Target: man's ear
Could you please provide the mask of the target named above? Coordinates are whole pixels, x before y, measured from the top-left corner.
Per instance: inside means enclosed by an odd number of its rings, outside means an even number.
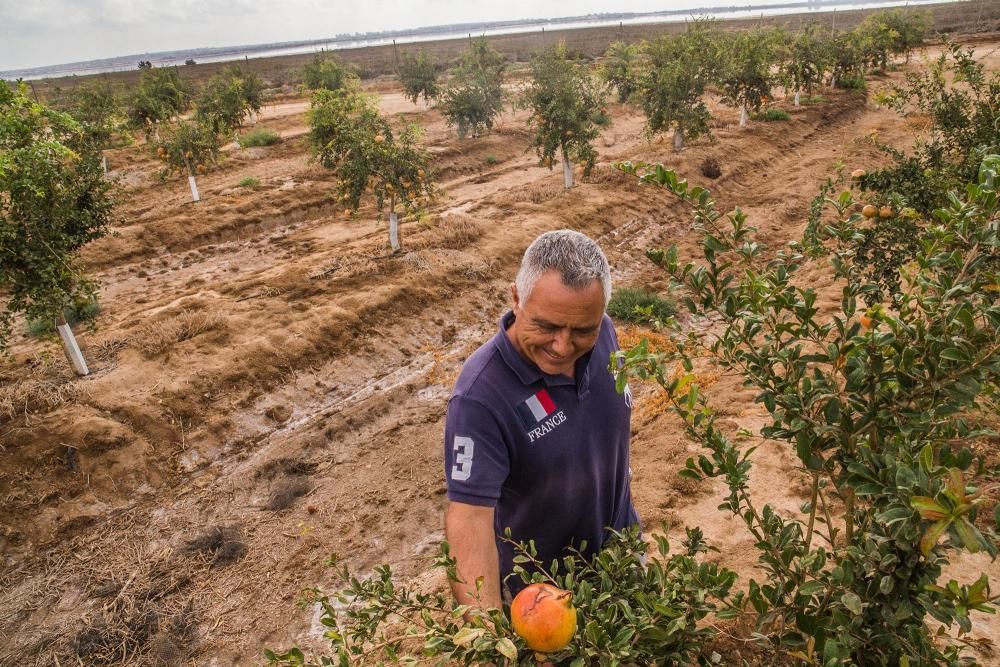
[[[519,295],[517,289],[516,283],[512,282],[510,285],[512,304],[514,308],[519,308],[521,304],[520,303]]]

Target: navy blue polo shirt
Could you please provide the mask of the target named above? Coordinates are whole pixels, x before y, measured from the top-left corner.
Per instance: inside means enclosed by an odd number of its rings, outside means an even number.
[[[535,540],[539,560],[548,567],[552,559],[564,555],[565,547],[587,541],[586,556],[594,555],[608,538],[608,527],[618,530],[639,522],[631,501],[629,459],[631,393],[618,394],[608,367],[609,355],[619,347],[610,317],[604,316],[594,348],[576,362],[575,377],[545,374],[538,366],[522,357],[505,333],[514,316],[509,310],[500,320],[500,331],[468,358],[460,374],[448,406],[445,434],[445,470],[449,500],[495,508],[495,528],[499,538],[509,526],[515,541]],[[498,539],[501,579],[512,571],[513,546]],[[515,593],[521,586],[512,579],[507,582]]]

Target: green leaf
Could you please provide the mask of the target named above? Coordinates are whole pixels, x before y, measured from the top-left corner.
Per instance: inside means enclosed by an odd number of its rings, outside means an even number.
[[[967,357],[957,348],[947,348],[939,353],[940,358],[963,362],[967,361]]]
[[[482,628],[474,628],[469,626],[465,626],[458,631],[453,638],[453,643],[457,646],[467,646],[484,635],[486,630]]]
[[[923,555],[927,557],[936,545],[940,537],[947,528],[951,521],[950,519],[943,519],[931,525],[925,532],[920,541],[920,548]]]
[[[514,664],[517,664],[518,651],[513,642],[508,638],[504,637],[499,640],[496,645],[496,650]]]
[[[863,606],[861,600],[858,595],[852,592],[846,592],[841,597],[841,601],[847,609],[856,615],[860,615],[863,610]]]

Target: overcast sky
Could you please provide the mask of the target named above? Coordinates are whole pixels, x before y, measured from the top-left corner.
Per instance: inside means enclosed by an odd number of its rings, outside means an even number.
[[[340,34],[478,21],[575,16],[601,12],[644,12],[726,4],[754,4],[747,0],[448,0],[0,0],[0,71],[127,55],[200,47],[225,46],[325,38]]]

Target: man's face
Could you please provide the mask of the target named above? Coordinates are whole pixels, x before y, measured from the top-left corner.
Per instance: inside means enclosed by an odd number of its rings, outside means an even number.
[[[534,363],[544,372],[550,374],[561,374],[574,377],[575,362],[595,346],[604,313],[604,297],[600,281],[596,280],[583,290],[576,290],[564,285],[558,271],[547,271],[538,281],[526,300],[521,300],[514,285],[512,287],[514,322],[508,329],[508,335],[521,355]]]

